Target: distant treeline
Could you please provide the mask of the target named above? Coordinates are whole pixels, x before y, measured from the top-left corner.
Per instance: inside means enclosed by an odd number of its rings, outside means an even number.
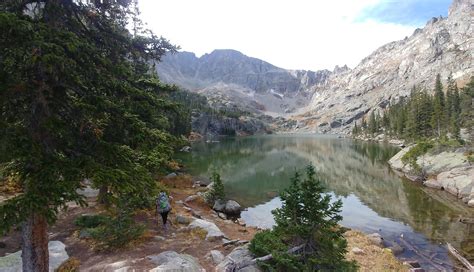
[[[402,139],[412,140],[414,141],[422,139],[449,137],[455,139],[460,140],[460,127],[467,128],[471,136],[474,123],[474,108],[473,104],[474,94],[474,77],[472,77],[469,83],[463,88],[459,90],[452,77],[448,77],[445,92],[439,73],[436,78],[435,86],[432,95],[427,90],[414,87],[413,88],[408,98],[403,97],[396,103],[390,106],[382,112],[378,112],[372,111],[369,117],[362,120],[360,124],[355,122],[352,132],[353,135],[362,135],[372,136],[382,133]]]

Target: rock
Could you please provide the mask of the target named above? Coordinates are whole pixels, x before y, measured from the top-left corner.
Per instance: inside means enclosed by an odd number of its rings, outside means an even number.
[[[183,152],[190,152],[191,151],[191,147],[189,146],[185,146],[181,148],[180,151]]]
[[[391,249],[392,253],[396,255],[401,254],[404,250],[405,249],[398,244],[399,243],[393,242],[391,246],[388,248]]]
[[[224,220],[227,220],[227,217],[224,213],[220,212],[216,215],[218,215],[218,217]]]
[[[193,216],[200,219],[201,218],[202,218],[201,212],[197,211],[192,209],[191,212],[192,216]]]
[[[474,183],[474,166],[469,166],[467,167],[461,167],[455,168],[445,172],[440,173],[437,177],[438,183],[447,191],[456,196],[460,198],[466,197],[470,197],[473,191]]]
[[[98,196],[99,194],[99,189],[94,189],[90,186],[86,186],[86,187],[81,189],[77,189],[76,192],[81,195],[86,197],[87,198],[93,198]]]
[[[218,212],[224,212],[224,211],[226,204],[227,203],[222,200],[217,200],[214,202],[213,209],[214,210]]]
[[[207,240],[212,241],[218,239],[224,238],[225,236],[223,232],[213,223],[202,219],[196,219],[188,226],[192,229],[194,228],[198,228],[202,229],[207,232],[206,239]]]
[[[210,251],[210,255],[212,262],[216,265],[217,265],[223,261],[225,257],[220,251],[216,250],[212,250]]]
[[[59,241],[51,241],[48,243],[49,257],[49,271],[52,272],[56,269],[65,261],[70,258],[69,257],[65,249],[65,245]],[[17,251],[17,252],[10,254],[0,258],[0,271],[5,272],[18,272],[22,271],[22,266],[21,251]]]
[[[367,236],[371,243],[382,248],[384,247],[383,239],[379,233],[368,234]]]
[[[442,185],[435,179],[430,179],[423,182],[423,184],[427,187],[431,188],[440,189],[442,188]]]
[[[241,209],[241,208],[240,204],[233,200],[228,200],[225,205],[224,212],[228,215],[240,215]]]
[[[417,262],[419,261],[414,261],[415,260],[411,261],[407,261],[402,264],[407,265],[413,268],[419,268],[421,267],[419,263]]]
[[[186,254],[179,254],[173,251],[166,251],[157,255],[147,256],[147,259],[152,263],[158,266],[149,271],[151,272],[205,272],[205,270],[193,256]]]
[[[468,206],[473,207],[474,207],[474,198],[470,200],[467,202],[467,204]]]
[[[241,226],[246,226],[246,225],[245,221],[241,218],[238,218],[236,221],[236,223],[240,225]]]
[[[7,245],[3,242],[0,242],[0,248],[6,248]]]
[[[254,258],[253,254],[249,251],[247,246],[242,246],[236,248],[230,253],[226,256],[222,262],[216,266],[215,271],[218,272],[223,272],[228,271],[229,267],[235,263],[240,263],[249,261],[253,259],[255,259]],[[257,272],[261,271],[256,264],[237,271],[253,272]]]
[[[153,238],[158,241],[162,241],[166,240],[166,238],[162,236],[157,236],[159,235],[153,237]]]
[[[364,253],[365,252],[361,249],[357,247],[355,247],[351,250],[354,254],[359,255],[363,255]]]
[[[79,239],[90,239],[92,236],[89,229],[82,229],[79,234]]]
[[[165,176],[165,179],[169,179],[177,177],[177,174],[173,172]]]
[[[176,218],[176,222],[180,224],[187,224],[191,223],[192,219],[189,217],[181,215],[177,215]]]
[[[187,197],[186,197],[184,201],[186,203],[188,203],[194,201],[200,197],[199,195],[191,195]]]

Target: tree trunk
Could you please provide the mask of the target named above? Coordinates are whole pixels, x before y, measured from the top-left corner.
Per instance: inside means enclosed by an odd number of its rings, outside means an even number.
[[[108,186],[104,185],[101,185],[99,189],[98,199],[98,203],[104,205],[108,206],[110,203],[109,204],[108,193]]]
[[[43,216],[37,214],[33,214],[22,224],[22,256],[23,272],[49,272],[49,257],[48,244],[47,221]]]

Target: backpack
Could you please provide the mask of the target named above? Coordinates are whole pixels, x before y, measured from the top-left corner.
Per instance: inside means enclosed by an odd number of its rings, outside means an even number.
[[[165,192],[161,192],[157,198],[156,201],[157,211],[160,213],[168,212],[172,209],[171,208],[168,197]]]

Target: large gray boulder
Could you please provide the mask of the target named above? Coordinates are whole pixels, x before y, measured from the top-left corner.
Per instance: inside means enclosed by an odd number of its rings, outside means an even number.
[[[228,271],[233,265],[246,262],[252,260],[256,257],[249,251],[247,246],[236,247],[231,253],[229,253],[221,263],[216,266],[215,271],[218,272],[224,272]],[[236,271],[243,272],[259,272],[261,271],[257,265],[252,265]]]
[[[214,202],[213,209],[214,210],[218,212],[224,212],[226,206],[226,202],[222,200],[217,200]]]
[[[59,241],[51,241],[48,243],[49,257],[49,271],[52,272],[56,269],[65,261],[69,258],[69,257],[65,249],[65,245]],[[22,272],[22,267],[21,250],[16,252],[0,258],[0,272]]]
[[[193,256],[186,254],[179,254],[173,251],[166,251],[157,255],[147,256],[148,260],[154,264],[158,266],[149,271],[151,272],[205,272],[205,270]]]
[[[459,198],[466,200],[465,202],[467,202],[474,198],[474,166],[469,167],[462,167],[456,168],[440,173],[437,177],[437,181],[440,185],[444,189]]]
[[[241,211],[241,207],[240,204],[233,200],[228,200],[225,205],[224,212],[228,215],[240,215]]]
[[[225,236],[223,232],[212,222],[207,221],[202,219],[195,219],[189,226],[190,229],[193,229],[198,228],[203,230],[207,232],[206,239],[206,240],[213,241],[218,239],[225,238]]]

